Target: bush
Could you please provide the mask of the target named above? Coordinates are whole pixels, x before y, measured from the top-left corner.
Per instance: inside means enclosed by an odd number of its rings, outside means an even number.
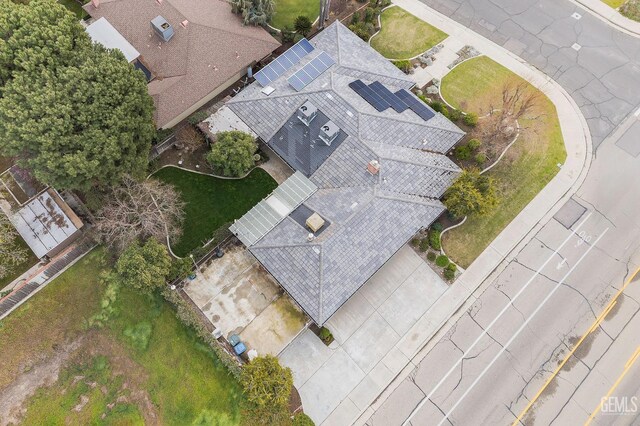
[[[449,281],[453,280],[455,277],[455,272],[448,269],[444,269],[443,274],[444,278]]]
[[[368,42],[374,28],[372,24],[368,24],[363,22],[358,22],[358,23],[350,25],[349,28],[356,35],[366,42]]]
[[[416,238],[413,238],[411,241],[411,245],[414,247],[418,247],[420,243],[420,239]]]
[[[154,136],[152,140],[152,145],[156,145],[162,142],[163,142],[170,137],[173,133],[173,129],[160,129],[156,131]]]
[[[293,420],[293,426],[315,426],[314,422],[313,421],[310,417],[303,413],[299,413],[297,414],[296,414]]]
[[[464,170],[447,190],[444,196],[444,203],[447,208],[453,217],[460,218],[472,214],[476,214],[483,215],[489,213],[498,203],[498,197],[495,182],[492,178],[485,175],[481,175],[478,170]]]
[[[468,141],[468,145],[469,147],[472,151],[476,151],[481,145],[481,141],[479,139],[473,138]]]
[[[192,125],[196,125],[209,117],[210,114],[205,110],[201,110],[196,112],[189,117],[187,121]]]
[[[322,341],[327,345],[331,344],[333,342],[334,338],[332,334],[329,329],[323,326],[321,328],[319,332],[319,336]]]
[[[443,103],[438,101],[426,101],[431,107],[434,111],[438,112],[442,112],[445,107]]]
[[[257,145],[255,139],[250,134],[239,131],[227,131],[216,134],[216,141],[211,150],[207,155],[206,159],[216,172],[221,172],[224,176],[239,177],[245,175],[255,164],[253,157],[257,149]]]
[[[466,160],[470,158],[472,153],[471,150],[468,145],[464,144],[466,145],[461,145],[457,146],[454,150],[454,156],[459,160]]]
[[[454,263],[450,262],[446,267],[445,269],[448,270],[453,271],[451,272],[456,272],[457,268],[457,265]]]
[[[292,27],[288,25],[287,25],[282,28],[281,33],[281,39],[282,43],[286,43],[293,42],[293,41],[295,37],[296,33]]]
[[[431,225],[431,229],[437,231],[441,232],[443,229],[443,227],[441,223],[439,222],[435,222]]]
[[[426,252],[428,249],[430,244],[429,243],[429,239],[427,238],[425,238],[421,240],[419,246],[419,250],[422,252]]]
[[[282,367],[279,363],[278,358],[271,355],[257,357],[242,369],[241,378],[241,384],[248,400],[256,406],[266,408],[283,407],[287,405],[290,397],[293,381],[291,369]]]
[[[350,25],[355,25],[359,23],[360,21],[360,13],[358,12],[354,12],[351,18]]]
[[[440,112],[445,118],[450,119],[450,116],[449,109],[444,105],[443,104]]]
[[[450,111],[449,118],[451,121],[456,122],[460,120],[462,116],[462,112],[456,109],[451,109]]]
[[[477,114],[473,113],[469,113],[464,116],[463,120],[465,124],[471,127],[475,127],[476,126],[478,122],[478,118]]]
[[[302,35],[305,36],[311,31],[312,27],[312,22],[307,16],[301,15],[296,18],[296,19],[294,23],[294,28],[297,33]]]
[[[430,250],[427,254],[427,259],[432,262],[434,262],[436,260],[437,254],[435,252],[431,251]]]
[[[367,23],[374,23],[375,20],[379,13],[379,10],[370,6],[365,9],[364,18],[364,22]]]
[[[437,266],[444,268],[448,266],[450,262],[447,256],[445,255],[440,255],[436,258],[435,262]]]
[[[429,244],[434,250],[438,250],[438,252],[441,248],[441,241],[440,239],[441,235],[441,231],[438,231],[434,229],[429,232]]]
[[[402,71],[408,74],[411,70],[412,69],[412,65],[410,61],[408,60],[402,60],[398,61],[393,61],[393,64]]]
[[[478,165],[482,165],[487,161],[487,157],[486,154],[482,153],[478,153],[475,157],[475,160]]]

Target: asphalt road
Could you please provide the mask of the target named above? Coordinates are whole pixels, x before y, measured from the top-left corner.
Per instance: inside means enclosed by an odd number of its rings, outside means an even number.
[[[640,345],[640,273],[632,279],[640,263],[640,120],[634,113],[640,105],[640,40],[617,32],[568,1],[486,1],[431,0],[426,3],[517,54],[557,80],[572,95],[587,118],[595,145],[599,146],[588,176],[580,190],[534,237],[499,276],[495,277],[477,299],[366,423],[370,425],[460,425],[559,424],[640,424],[640,399],[634,412],[630,397],[640,396],[640,360],[633,360]],[[602,397],[612,397],[611,403],[598,411]],[[578,52],[570,47],[574,42],[582,45]],[[616,401],[627,402],[626,411]],[[579,20],[570,16],[577,11]]]

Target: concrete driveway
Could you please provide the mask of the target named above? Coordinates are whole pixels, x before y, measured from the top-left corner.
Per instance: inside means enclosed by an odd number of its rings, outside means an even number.
[[[409,247],[405,246],[397,253],[338,310],[325,325],[330,329],[336,340],[329,349],[314,333],[307,329],[293,341],[280,355],[281,362],[292,369],[295,383],[301,395],[305,411],[316,423],[337,424],[368,406],[371,401],[409,361],[399,347],[402,338],[448,288],[436,273]]]
[[[297,307],[268,273],[243,246],[238,245],[228,249],[222,258],[213,260],[199,271],[196,278],[186,286],[185,291],[216,328],[220,329],[227,338],[232,334],[238,334],[249,348],[255,348],[259,354],[269,353],[276,355],[304,328],[307,318]]]

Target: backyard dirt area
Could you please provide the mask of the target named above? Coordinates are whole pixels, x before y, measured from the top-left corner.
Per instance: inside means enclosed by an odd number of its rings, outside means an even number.
[[[239,244],[228,249],[223,257],[213,261],[199,270],[195,279],[187,284],[184,290],[216,328],[220,329],[227,338],[233,334],[238,334],[249,348],[256,349],[259,354],[270,353],[276,355],[303,329],[306,323],[306,317],[283,291],[273,278],[243,246]]]

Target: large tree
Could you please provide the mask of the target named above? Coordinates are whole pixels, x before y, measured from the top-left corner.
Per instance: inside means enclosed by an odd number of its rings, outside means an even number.
[[[27,251],[16,244],[18,234],[13,225],[5,214],[0,211],[0,278],[4,277],[12,271],[16,265],[18,265],[26,260],[27,256]]]
[[[94,228],[100,241],[109,246],[117,252],[121,252],[135,241],[152,237],[160,241],[164,241],[168,235],[170,239],[175,240],[181,235],[181,225],[184,214],[183,209],[184,205],[174,188],[155,179],[150,179],[140,182],[129,177],[125,177],[121,186],[116,187],[109,193],[105,204],[96,215],[96,223]]]
[[[130,65],[119,51],[107,49],[87,41],[80,23],[68,21],[74,18],[53,0],[35,0],[27,6],[9,6],[3,3],[0,21],[10,19],[13,14],[20,18],[12,30],[0,39],[0,63],[11,70],[5,74],[0,95],[0,153],[18,158],[20,163],[30,169],[38,180],[56,187],[86,189],[94,185],[110,185],[119,181],[124,174],[139,176],[144,172],[154,128],[153,119],[153,103],[148,93],[144,76]],[[64,23],[60,27],[50,24],[54,18]],[[35,28],[42,19],[46,22],[42,29]],[[46,47],[59,44],[63,47],[53,48]]]
[[[36,76],[42,68],[51,69],[76,63],[82,55],[90,46],[91,42],[83,27],[79,24],[77,18],[58,2],[51,0],[32,0],[27,4],[16,3],[9,0],[0,0],[0,89],[10,80],[12,75],[17,72],[28,72]]]

